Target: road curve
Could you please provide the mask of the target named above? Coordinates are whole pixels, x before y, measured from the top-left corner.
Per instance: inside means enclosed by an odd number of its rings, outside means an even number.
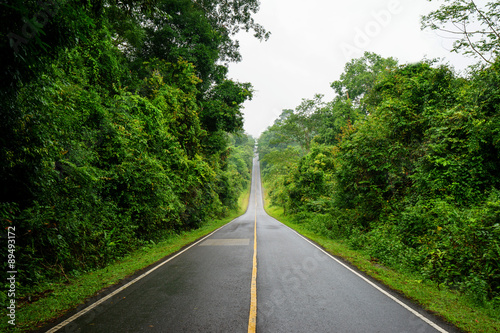
[[[331,256],[295,232],[266,214],[263,205],[259,163],[257,156],[254,160],[251,196],[247,212],[219,230],[113,291],[105,291],[94,302],[62,319],[58,324],[43,331],[48,332],[121,332],[255,332],[348,332],[419,333],[442,332],[458,332],[454,329],[406,301],[399,298]],[[256,254],[256,268],[254,260]]]

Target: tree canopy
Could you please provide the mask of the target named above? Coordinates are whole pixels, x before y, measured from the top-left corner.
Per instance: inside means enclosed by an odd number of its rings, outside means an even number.
[[[452,51],[472,55],[480,58],[491,65],[499,55],[500,49],[500,4],[497,2],[488,2],[483,6],[478,5],[474,0],[445,0],[439,9],[430,13],[422,17],[422,27],[440,31],[455,40]]]
[[[174,233],[199,227],[210,219],[224,216],[237,205],[238,196],[249,183],[254,140],[243,132],[242,104],[252,97],[252,84],[238,82],[228,77],[227,62],[240,60],[236,33],[240,30],[253,31],[257,38],[266,39],[270,34],[252,18],[259,8],[259,1],[127,0],[123,1],[109,0],[75,1],[63,0],[33,1],[7,0],[0,2],[0,38],[2,82],[0,88],[0,220],[4,228],[15,225],[19,238],[19,290],[26,293],[39,282],[77,274],[103,266],[133,250]]]
[[[318,97],[305,101],[294,110],[284,110],[279,119],[260,136],[258,143],[264,179],[272,204],[280,207],[298,223],[316,233],[343,241],[356,249],[360,249],[376,260],[395,269],[408,271],[424,280],[430,280],[461,291],[479,304],[495,308],[500,289],[500,268],[495,258],[499,257],[500,154],[498,97],[500,57],[490,66],[475,67],[467,78],[460,77],[450,67],[430,61],[398,65],[394,59],[368,53],[363,57],[349,62],[339,80],[331,84],[338,95],[329,103]],[[305,145],[304,137],[311,138]]]

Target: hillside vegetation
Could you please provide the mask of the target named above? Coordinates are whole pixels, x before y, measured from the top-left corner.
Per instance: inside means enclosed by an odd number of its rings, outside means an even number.
[[[294,110],[284,110],[279,118],[260,137],[258,143],[263,175],[272,205],[280,207],[297,223],[316,233],[342,242],[371,256],[372,260],[393,269],[417,275],[417,279],[429,281],[462,293],[477,305],[491,310],[492,316],[499,318],[500,302],[500,68],[499,48],[498,3],[490,3],[480,12],[473,1],[448,1],[441,9],[423,18],[424,25],[437,30],[442,24],[481,14],[482,36],[479,30],[473,39],[465,34],[455,45],[455,51],[476,54],[482,62],[459,75],[451,66],[428,60],[410,64],[398,64],[398,60],[367,52],[363,57],[348,62],[341,77],[331,84],[337,96],[329,102],[320,95],[305,100]]]
[[[238,197],[250,182],[254,140],[243,133],[242,103],[252,97],[252,84],[236,82],[227,77],[227,62],[240,60],[237,41],[232,37],[240,29],[253,30],[258,38],[265,39],[268,33],[253,21],[252,15],[258,10],[258,1],[243,1],[230,5],[223,1],[157,0],[29,1],[9,0],[0,2],[0,48],[2,54],[0,92],[0,221],[7,237],[7,229],[15,235],[15,246],[9,254],[5,243],[2,273],[16,270],[16,300],[31,300],[32,292],[40,284],[72,278],[107,265],[136,249],[178,233],[200,227],[212,219],[224,217],[238,205]],[[7,305],[7,288],[2,288],[0,300]]]

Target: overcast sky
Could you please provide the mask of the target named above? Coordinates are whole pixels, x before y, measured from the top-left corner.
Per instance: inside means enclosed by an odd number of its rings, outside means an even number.
[[[283,109],[295,109],[304,98],[311,98],[317,93],[325,95],[326,102],[335,97],[329,83],[339,79],[346,63],[355,58],[361,57],[365,51],[374,52],[384,57],[395,57],[402,63],[416,62],[424,59],[443,58],[457,69],[462,69],[477,61],[449,52],[452,42],[432,31],[420,31],[420,17],[438,7],[442,1],[409,0],[261,0],[261,9],[255,17],[257,22],[273,33],[267,42],[260,42],[250,34],[239,34],[240,48],[243,59],[240,63],[230,65],[229,77],[240,82],[251,82],[255,90],[253,101],[246,101],[244,111],[246,132],[256,137],[275,121]]]

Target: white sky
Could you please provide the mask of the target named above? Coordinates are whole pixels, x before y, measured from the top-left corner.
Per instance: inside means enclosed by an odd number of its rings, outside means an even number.
[[[249,33],[242,33],[236,37],[240,42],[240,49],[243,59],[240,63],[230,65],[229,77],[240,82],[251,82],[255,90],[253,101],[245,102],[245,131],[256,137],[275,121],[283,109],[293,109],[300,104],[303,98],[312,98],[316,93],[325,94],[325,101],[331,100],[335,95],[329,83],[339,79],[346,63],[352,59],[361,57],[365,51],[374,52],[384,57],[395,57],[401,64],[419,61],[425,59],[442,58],[457,69],[462,69],[477,61],[449,52],[452,42],[432,31],[420,31],[420,17],[439,7],[441,1],[411,0],[261,0],[261,9],[255,17],[257,22],[273,33],[267,42],[260,42]]]

